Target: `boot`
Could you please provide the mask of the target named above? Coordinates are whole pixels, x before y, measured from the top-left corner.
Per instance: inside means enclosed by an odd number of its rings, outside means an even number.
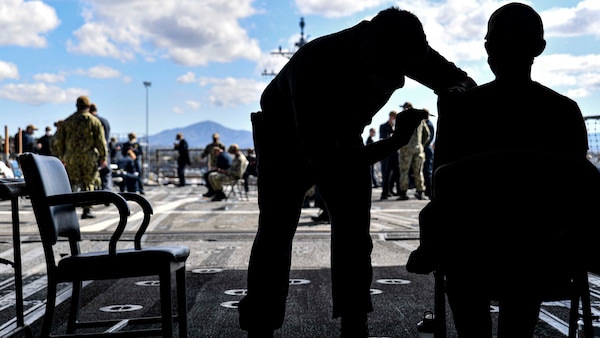
[[[91,209],[84,209],[82,214],[81,219],[91,219],[96,217],[96,216],[92,214]]]
[[[206,197],[214,197],[216,193],[214,190],[210,189],[209,190],[201,196]]]
[[[406,190],[403,190],[399,191],[399,198],[398,196],[397,200],[407,200],[410,198],[407,196],[407,192]]]
[[[325,210],[321,210],[321,213],[317,216],[312,216],[311,219],[315,222],[320,222],[329,223],[330,221],[328,212]]]
[[[222,190],[218,190],[220,191],[216,191],[214,197],[210,200],[213,201],[221,201],[227,198],[226,197],[226,196]]]

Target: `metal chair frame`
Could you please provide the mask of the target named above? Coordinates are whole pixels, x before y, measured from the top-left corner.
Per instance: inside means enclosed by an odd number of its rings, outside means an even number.
[[[20,156],[20,160],[43,245],[45,255],[48,278],[46,309],[41,332],[41,337],[102,337],[106,336],[125,337],[173,336],[173,322],[178,322],[179,338],[187,337],[187,309],[185,272],[186,262],[190,252],[189,248],[181,245],[142,247],[141,240],[149,224],[153,210],[147,199],[135,193],[119,193],[101,190],[95,191],[72,192],[66,169],[58,158],[30,153],[26,153]],[[158,276],[160,281],[160,316],[151,316],[120,318],[113,320],[97,320],[81,321],[79,315],[84,281],[132,278],[142,276]],[[75,208],[92,205],[103,205],[108,204],[115,206],[118,211],[115,215],[119,221],[105,251],[91,252],[82,252],[80,248],[81,237],[79,221]],[[72,283],[71,303],[65,334],[52,334],[58,284],[64,282]],[[133,248],[121,248],[117,247],[125,230],[130,213],[130,203],[138,204],[143,213],[143,219],[135,235]],[[59,242],[58,238],[67,238],[71,254],[57,256],[55,245]],[[173,315],[172,287],[172,277],[175,278],[177,313]],[[160,323],[160,327],[144,325]],[[85,332],[75,333],[79,330],[85,328]]]

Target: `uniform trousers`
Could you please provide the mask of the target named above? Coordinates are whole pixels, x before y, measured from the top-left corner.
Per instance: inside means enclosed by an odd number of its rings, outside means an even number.
[[[243,330],[277,329],[283,324],[292,256],[293,238],[297,227],[305,194],[312,185],[316,185],[329,211],[331,220],[331,274],[333,309],[333,317],[362,314],[372,311],[370,291],[372,276],[371,253],[373,246],[369,231],[371,199],[371,180],[368,162],[355,160],[361,155],[319,149],[306,150],[295,136],[293,123],[271,120],[262,113],[253,115],[253,133],[258,166],[258,181],[259,227],[252,248],[248,270],[247,294],[239,303],[240,325]],[[356,149],[364,147],[359,134],[354,142]],[[351,166],[345,165],[350,157],[354,160]],[[292,156],[281,156],[282,153],[295,154]],[[276,124],[280,128],[272,128]]]

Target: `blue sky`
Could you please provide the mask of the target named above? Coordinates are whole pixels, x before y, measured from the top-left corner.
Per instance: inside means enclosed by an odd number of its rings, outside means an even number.
[[[100,114],[109,119],[113,134],[123,136],[132,131],[142,138],[148,128],[150,135],[166,130],[181,128],[202,121],[211,120],[233,129],[251,130],[249,113],[259,110],[260,95],[272,77],[261,75],[264,70],[277,72],[287,61],[286,57],[271,54],[279,47],[293,51],[300,36],[300,17],[305,19],[304,34],[309,40],[350,27],[392,5],[411,11],[421,19],[430,45],[467,72],[479,83],[489,82],[493,77],[487,65],[483,42],[488,16],[506,1],[489,0],[401,1],[368,0],[354,1],[306,0],[51,0],[42,1],[0,0],[0,126],[7,126],[11,135],[30,124],[40,127],[35,136],[42,136],[44,127],[73,113],[76,96],[87,95],[97,104]],[[547,49],[534,63],[532,75],[534,79],[577,101],[584,115],[600,115],[600,0],[571,1],[565,0],[538,0],[528,2],[544,19]],[[373,119],[371,126],[375,127],[387,120],[388,112],[407,100],[419,108],[426,108],[436,115],[436,97],[430,90],[408,80]],[[149,107],[146,119],[146,89],[144,80],[153,83],[148,89]],[[532,116],[526,116],[522,120],[536,124]]]

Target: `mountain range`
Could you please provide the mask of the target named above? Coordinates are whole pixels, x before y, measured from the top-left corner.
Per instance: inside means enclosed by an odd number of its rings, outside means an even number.
[[[242,130],[234,130],[212,121],[203,121],[181,128],[165,130],[159,133],[149,136],[150,148],[172,148],[176,137],[177,133],[181,132],[188,143],[189,148],[203,148],[208,144],[212,142],[212,136],[215,132],[219,134],[221,142],[228,146],[234,143],[238,144],[240,148],[244,149],[253,147],[252,131]],[[139,141],[145,141],[143,137]]]

